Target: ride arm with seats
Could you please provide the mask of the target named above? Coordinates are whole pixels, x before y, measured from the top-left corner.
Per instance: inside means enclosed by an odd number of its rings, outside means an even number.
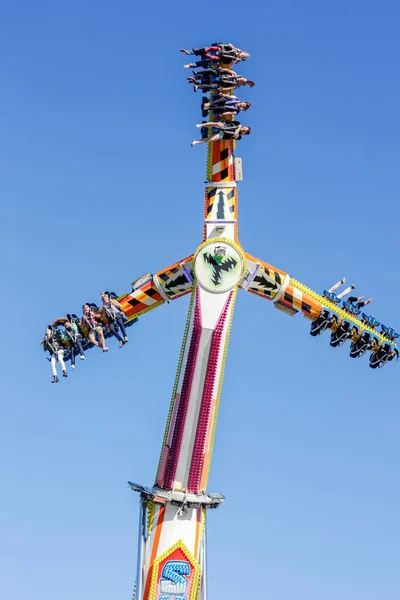
[[[191,292],[193,284],[192,261],[192,255],[154,274],[148,273],[133,282],[131,292],[120,295],[110,292],[110,296],[119,303],[124,314],[125,320],[125,327],[129,327],[138,321],[139,317],[165,303],[179,298]],[[83,338],[82,343],[85,351],[93,347],[89,339],[89,331],[85,328],[77,315],[71,314],[72,320],[77,323]],[[112,336],[109,326],[109,322],[102,308],[93,303],[89,305],[91,309],[101,315],[100,323],[102,324],[105,337],[107,338]],[[66,351],[65,361],[70,358],[70,348],[72,344],[71,338],[66,331],[58,330],[63,345]]]
[[[381,332],[374,330],[380,323],[374,318],[367,315],[364,320],[357,319],[358,309],[346,310],[346,302],[343,303],[345,308],[339,306],[340,299],[333,293],[325,291],[323,295],[317,293],[295,279],[285,272],[247,253],[247,271],[243,280],[240,285],[245,290],[262,297],[273,301],[276,308],[291,316],[300,312],[314,323],[322,319],[326,320],[326,329],[336,332],[342,324],[348,329],[348,339],[358,337],[365,333],[370,336],[371,343],[379,348],[390,342],[392,352],[395,347],[393,335],[398,336],[392,328],[381,327]]]

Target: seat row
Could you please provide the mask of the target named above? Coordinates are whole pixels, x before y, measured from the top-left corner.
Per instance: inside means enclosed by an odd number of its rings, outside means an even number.
[[[48,353],[48,359],[51,364],[53,376],[52,383],[58,383],[59,381],[56,365],[60,362],[63,378],[68,376],[65,363],[70,359],[72,370],[76,365],[76,357],[79,353],[80,360],[85,360],[85,351],[95,346],[101,348],[103,352],[108,352],[109,348],[106,344],[106,339],[115,336],[119,342],[119,347],[122,348],[128,341],[126,329],[139,319],[128,320],[115,293],[106,291],[101,293],[103,304],[101,308],[94,303],[85,303],[82,307],[82,316],[78,318],[77,314],[68,314],[64,317],[57,318],[52,324],[47,326],[44,337],[41,341],[44,351]]]

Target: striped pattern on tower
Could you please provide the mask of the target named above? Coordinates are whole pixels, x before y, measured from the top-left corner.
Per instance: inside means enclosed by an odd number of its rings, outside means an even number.
[[[233,293],[227,326],[221,364],[219,381],[214,404],[212,419],[210,425],[210,436],[205,450],[206,450],[203,460],[203,469],[200,484],[201,490],[205,490],[207,486],[215,437],[218,416],[225,368],[232,325],[233,313],[237,296],[238,288],[237,286],[233,291]]]
[[[194,303],[196,296],[196,291],[193,290],[185,326],[184,334],[174,384],[165,431],[157,472],[156,481],[157,485],[162,486],[164,478],[165,468],[171,444],[173,425],[175,421],[177,404],[177,391],[182,367],[185,349],[191,322],[191,317]]]
[[[166,465],[163,486],[164,489],[172,489],[174,484],[176,471],[186,418],[193,378],[198,352],[202,328],[201,323],[201,314],[198,289],[196,289],[196,297],[192,333],[180,397],[178,403],[175,422],[171,422],[171,426],[173,430],[172,438]]]
[[[202,471],[205,447],[207,436],[210,431],[210,417],[217,371],[217,367],[220,354],[222,338],[225,324],[232,298],[234,292],[231,292],[224,308],[220,316],[212,336],[211,344],[209,353],[206,378],[204,383],[203,392],[192,458],[188,481],[188,491],[194,493],[199,493],[200,481]]]

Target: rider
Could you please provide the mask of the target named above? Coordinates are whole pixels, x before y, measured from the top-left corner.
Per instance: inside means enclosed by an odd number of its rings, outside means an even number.
[[[225,93],[241,86],[248,85],[252,88],[255,84],[255,83],[229,69],[206,69],[202,71],[194,72],[194,77],[188,77],[188,82],[193,84],[195,92],[198,89],[205,91],[216,90],[223,90]]]
[[[227,44],[219,43],[208,47],[197,49],[192,49],[191,51],[184,49],[180,50],[187,55],[194,55],[199,56],[204,59],[205,58],[211,61],[225,64],[247,60],[250,55],[249,53],[233,46],[232,44]],[[185,69],[193,65],[185,66]]]
[[[241,139],[242,135],[249,135],[251,132],[251,128],[247,126],[242,126],[238,121],[228,121],[224,122],[211,122],[199,124],[196,125],[197,128],[214,128],[220,131],[210,137],[200,140],[193,140],[191,144],[193,146],[200,144],[223,140]]]
[[[53,378],[51,383],[55,383],[59,382],[57,373],[56,364],[57,360],[59,361],[62,369],[63,376],[67,378],[66,366],[64,362],[64,351],[60,337],[58,332],[53,330],[50,324],[46,329],[45,336],[40,343],[44,346],[44,351],[48,351],[50,355],[50,360],[53,374]]]
[[[75,370],[75,359],[77,351],[79,352],[81,360],[85,360],[84,350],[83,349],[82,342],[83,338],[81,333],[76,322],[72,320],[72,316],[68,314],[65,321],[64,326],[67,334],[71,340],[72,344],[70,349],[71,355],[71,368]]]
[[[101,316],[99,312],[91,308],[89,303],[85,303],[82,308],[83,310],[83,315],[81,321],[81,326],[88,330],[88,335],[90,340],[94,345],[98,347],[102,347],[103,352],[108,352],[108,346],[106,348]],[[100,343],[96,340],[96,333],[97,333]]]
[[[242,111],[246,111],[251,106],[251,102],[243,101],[233,95],[226,94],[220,93],[213,96],[211,101],[204,102],[202,106],[202,110],[206,111],[211,110],[216,114],[222,117],[224,116],[235,115]]]
[[[106,291],[101,293],[101,298],[103,302],[102,313],[103,318],[108,320],[111,333],[119,340],[119,347],[121,348],[128,340],[124,324],[124,313],[122,309],[122,305],[114,298],[111,298],[110,293]],[[117,324],[123,336],[123,340],[120,335],[116,326]]]
[[[360,309],[369,304],[372,300],[372,298],[370,298],[364,301],[365,296],[356,297],[350,296],[347,301],[358,309]]]

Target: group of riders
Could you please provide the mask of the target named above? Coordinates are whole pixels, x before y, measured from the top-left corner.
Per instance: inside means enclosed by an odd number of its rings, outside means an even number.
[[[183,54],[197,56],[199,60],[184,65],[184,69],[199,68],[187,81],[193,85],[195,91],[200,90],[211,93],[209,98],[204,97],[201,106],[203,117],[210,113],[219,120],[197,124],[196,127],[202,130],[202,139],[192,141],[192,146],[222,140],[235,140],[251,133],[250,127],[241,125],[235,118],[240,111],[247,111],[251,103],[240,99],[231,93],[234,89],[246,85],[252,87],[256,84],[234,71],[233,66],[240,62],[247,60],[250,54],[230,44],[216,43],[208,47],[190,50],[182,49]],[[101,348],[103,352],[109,352],[104,339],[111,334],[118,339],[120,348],[129,341],[126,332],[126,319],[121,304],[116,300],[115,293],[101,292],[103,305],[101,309],[91,303],[85,303],[82,308],[83,313],[81,318],[69,314],[56,320],[46,328],[45,336],[41,342],[45,351],[49,353],[53,376],[52,383],[59,382],[56,365],[60,361],[63,376],[68,377],[65,362],[66,354],[71,360],[71,369],[75,368],[76,357],[79,353],[81,360],[85,360],[84,348],[93,345]],[[387,362],[399,357],[399,352],[394,343],[399,334],[390,327],[383,326],[372,316],[362,313],[360,319],[364,327],[360,327],[351,319],[342,318],[332,310],[323,306],[321,313],[312,324],[310,334],[316,336],[331,328],[331,346],[341,346],[346,340],[351,339],[350,356],[355,357],[363,355],[367,350],[371,351],[370,364],[372,368],[381,367]],[[346,282],[344,278],[328,290],[324,290],[324,296],[331,304],[338,305],[342,302],[342,310],[355,318],[359,315],[362,308],[371,302],[371,298],[351,296],[346,300],[342,299],[356,286],[352,285],[339,294],[334,293],[336,289]],[[380,325],[381,329],[380,333],[385,338],[383,342],[372,332]],[[207,137],[211,128],[211,137]]]
[[[233,46],[232,44],[217,43],[208,47],[189,50],[181,49],[182,52],[188,55],[195,55],[199,60],[184,65],[185,69],[196,68],[200,70],[193,71],[193,75],[187,78],[189,83],[193,84],[194,91],[200,90],[204,92],[210,92],[210,99],[204,98],[201,106],[204,117],[210,112],[220,119],[195,125],[202,131],[202,140],[192,140],[191,146],[223,140],[239,140],[244,135],[249,135],[251,131],[250,127],[241,125],[235,118],[240,111],[247,111],[251,104],[247,101],[243,101],[232,93],[234,89],[246,85],[253,87],[256,83],[239,74],[232,68],[239,62],[247,60],[249,53]],[[209,130],[212,130],[209,138]]]
[[[351,296],[346,300],[342,299],[356,286],[352,285],[337,295],[334,290],[346,282],[344,278],[328,290],[324,290],[323,295],[330,302],[338,306],[342,302],[341,309],[353,317],[357,317],[361,314],[360,320],[364,327],[360,327],[350,319],[343,317],[324,306],[318,318],[312,323],[310,333],[314,336],[321,334],[328,328],[332,329],[330,345],[334,347],[341,346],[347,340],[351,340],[350,351],[350,356],[354,358],[359,357],[370,351],[370,368],[383,367],[386,363],[399,358],[399,352],[394,342],[400,336],[392,327],[388,327],[378,322],[374,316],[361,312],[362,308],[372,302],[371,298],[365,300],[363,296]],[[382,343],[380,338],[372,333],[380,326],[380,334],[385,338]]]
[[[85,360],[84,346],[93,345],[101,348],[103,352],[109,352],[105,340],[105,329],[119,341],[119,348],[123,347],[128,341],[126,330],[126,318],[121,305],[116,299],[115,295],[106,291],[101,293],[102,309],[91,303],[85,303],[82,307],[82,315],[80,319],[74,315],[68,314],[55,320],[52,324],[47,326],[44,337],[40,342],[45,352],[49,352],[49,360],[51,364],[53,376],[52,383],[58,383],[59,381],[56,364],[60,362],[63,378],[68,376],[65,362],[66,352],[71,360],[71,368],[75,370],[76,362],[76,357],[79,353],[80,360]]]

